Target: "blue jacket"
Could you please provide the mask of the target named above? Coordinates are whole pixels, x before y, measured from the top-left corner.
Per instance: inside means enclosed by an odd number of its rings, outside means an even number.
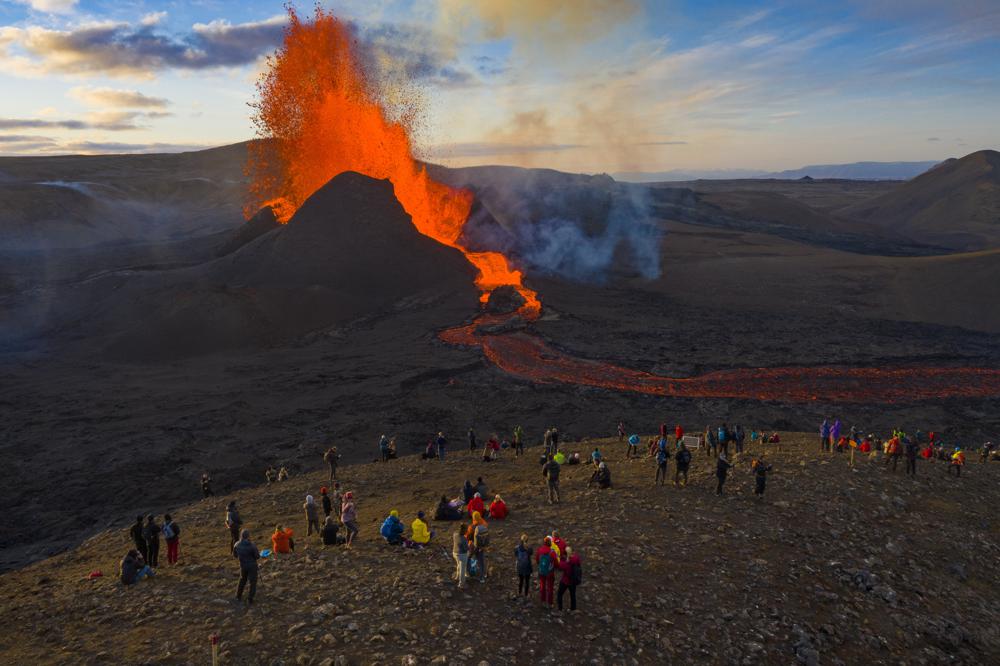
[[[399,542],[404,531],[404,527],[399,519],[395,516],[389,515],[381,526],[380,533],[388,542],[395,543]]]

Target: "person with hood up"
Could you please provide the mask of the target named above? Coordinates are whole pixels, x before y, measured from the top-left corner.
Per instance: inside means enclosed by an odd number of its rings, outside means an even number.
[[[411,526],[411,541],[420,547],[426,545],[431,539],[433,535],[424,519],[425,515],[423,511],[419,511]]]
[[[140,515],[136,517],[136,521],[132,526],[129,533],[138,553],[141,554],[143,561],[147,560],[148,554],[147,546],[144,534],[144,516]]]
[[[540,602],[544,605],[552,606],[554,602],[554,594],[553,585],[558,559],[552,548],[552,537],[545,537],[543,544],[536,550],[535,557],[536,567],[538,574]]]
[[[255,596],[258,578],[258,562],[260,554],[257,548],[250,540],[250,530],[242,530],[240,540],[232,547],[233,556],[238,559],[240,567],[240,576],[236,596],[237,601],[241,602],[246,584],[249,583],[249,591],[247,601],[248,605],[252,605]]]
[[[728,471],[732,466],[727,459],[725,453],[723,453],[718,456],[716,473],[717,481],[717,495],[722,496],[723,494],[723,487],[727,477]]]
[[[167,547],[167,560],[168,564],[173,565],[177,564],[179,553],[179,544],[180,528],[173,520],[170,514],[165,514],[162,530]]]
[[[435,510],[434,521],[448,521],[461,520],[462,516],[461,510],[453,505],[446,496],[442,496]]]
[[[500,520],[504,520],[508,514],[508,508],[500,495],[495,495],[495,496],[489,507],[489,515],[491,519]]]
[[[332,502],[329,496],[327,487],[323,486],[320,490],[321,498],[322,505],[325,517],[329,517],[332,511]]]
[[[339,524],[333,515],[326,515],[325,522],[321,534],[324,545],[338,545],[338,538]]]
[[[230,501],[227,507],[227,511],[225,519],[225,523],[229,530],[231,542],[230,549],[240,540],[242,522],[235,501]]]
[[[321,530],[318,518],[318,510],[312,495],[306,495],[305,501],[303,507],[307,521],[307,537],[312,535],[314,528],[318,535]]]
[[[518,544],[514,551],[515,557],[515,566],[518,577],[518,596],[528,597],[529,592],[531,576],[533,572],[532,565],[532,549],[528,544],[528,538],[526,534],[522,534]]]
[[[680,447],[675,456],[675,463],[676,467],[674,481],[675,488],[680,485],[686,486],[688,481],[688,472],[692,456],[691,452],[682,441]],[[680,482],[681,477],[683,477],[683,481]]]
[[[402,536],[404,528],[399,518],[398,510],[392,509],[380,528],[380,535],[391,545],[400,545],[402,542]]]
[[[596,483],[599,488],[606,489],[611,487],[611,472],[606,462],[602,462],[598,465],[598,469],[594,473],[588,485]]]
[[[468,515],[472,515],[477,512],[481,514],[485,513],[484,503],[480,493],[476,492],[473,497],[469,502],[466,508]]]
[[[960,477],[962,468],[965,464],[966,460],[965,454],[960,447],[956,447],[951,457],[950,463],[948,467],[949,476],[953,469],[957,477]]]
[[[569,589],[570,597],[570,610],[574,612],[577,608],[576,588],[582,581],[582,567],[580,557],[574,552],[572,547],[566,546],[564,559],[556,563],[557,567],[561,570],[562,576],[559,585],[557,596],[557,607],[561,612],[563,609],[563,600],[565,592]]]
[[[831,428],[828,419],[824,419],[820,427],[819,433],[821,440],[821,451],[825,452],[829,450]]]
[[[154,515],[150,514],[147,518],[147,522],[143,529],[143,536],[146,542],[146,548],[148,553],[147,562],[153,569],[158,568],[159,539],[161,532],[161,526],[156,523]]]
[[[121,583],[126,586],[134,584],[148,577],[155,575],[155,572],[145,562],[138,550],[133,549],[128,551],[121,561],[119,567],[119,575]]]
[[[276,559],[278,554],[285,555],[293,553],[295,546],[293,536],[293,530],[290,528],[284,528],[280,525],[276,525],[273,533],[271,537],[272,547],[272,552]]]
[[[344,495],[341,510],[341,521],[346,530],[346,547],[350,548],[359,530],[357,523],[357,515],[353,492],[348,491]]]

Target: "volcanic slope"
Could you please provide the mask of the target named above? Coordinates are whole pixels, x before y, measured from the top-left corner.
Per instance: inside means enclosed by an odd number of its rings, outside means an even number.
[[[871,223],[893,231],[898,235],[920,242],[966,251],[994,248],[1000,245],[1000,151],[982,150],[958,159],[949,160],[917,177],[874,199],[851,205],[838,211],[839,216]]]
[[[102,325],[113,326],[135,321],[131,328],[112,338],[111,355],[128,359],[160,359],[277,343],[356,319],[404,308],[418,308],[443,303],[451,315],[459,319],[476,308],[475,271],[460,253],[420,234],[394,196],[391,183],[348,172],[337,176],[310,197],[289,221],[219,259],[197,267],[150,275],[111,301],[110,316],[102,317]],[[143,297],[152,291],[156,298]]]
[[[125,526],[98,534],[76,549],[0,577],[0,652],[10,663],[206,663],[211,633],[220,633],[223,663],[255,664],[492,663],[741,663],[986,664],[1000,660],[1000,639],[992,628],[1000,621],[1000,572],[992,564],[1000,554],[1000,519],[988,508],[1000,501],[1000,464],[971,462],[960,479],[947,474],[944,462],[921,463],[915,480],[861,457],[852,471],[845,454],[818,453],[814,434],[787,435],[781,449],[766,453],[773,466],[764,500],[753,499],[749,454],[738,459],[722,498],[715,496],[714,461],[696,451],[687,488],[653,487],[654,465],[648,460],[624,462],[621,443],[604,439],[564,445],[584,457],[598,445],[610,461],[615,486],[608,490],[587,489],[590,466],[563,466],[561,505],[545,504],[536,446],[524,457],[485,465],[474,455],[450,450],[446,462],[407,459],[341,468],[341,483],[358,497],[360,534],[356,548],[325,547],[302,531],[302,501],[326,481],[319,471],[180,508],[136,505],[136,512],[170,510],[182,529],[179,567],[161,566],[156,577],[125,590],[116,579],[117,560],[131,547]],[[407,528],[418,509],[430,512],[441,495],[456,496],[464,480],[482,475],[491,493],[501,493],[511,510],[508,520],[490,522],[489,580],[459,592],[451,581],[450,535],[456,524],[434,523],[433,545],[419,552],[386,545],[377,533],[389,509],[398,509]],[[584,578],[575,615],[554,613],[516,595],[512,549],[523,532],[534,547],[554,528],[582,555]],[[295,554],[263,563],[257,601],[249,611],[232,601],[238,572],[221,519],[228,500],[236,500],[246,525],[260,549],[276,523],[297,531]],[[86,580],[97,569],[105,576]]]

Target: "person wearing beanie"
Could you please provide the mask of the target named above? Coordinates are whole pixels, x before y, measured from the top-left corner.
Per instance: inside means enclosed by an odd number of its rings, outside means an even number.
[[[404,531],[404,527],[399,518],[398,510],[392,509],[380,528],[380,535],[391,545],[398,545],[402,543],[402,535]]]
[[[413,543],[419,546],[426,545],[431,539],[433,535],[425,521],[425,515],[423,511],[419,511],[416,518],[411,525],[412,534],[411,539]]]
[[[328,494],[328,489],[324,485],[320,490],[321,498],[324,514],[327,517],[329,517],[332,511],[332,504],[331,499]]]

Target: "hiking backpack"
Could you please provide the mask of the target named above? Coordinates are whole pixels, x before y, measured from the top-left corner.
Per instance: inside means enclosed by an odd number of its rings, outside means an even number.
[[[571,584],[576,585],[582,584],[583,580],[582,566],[578,561],[571,566],[570,577]]]
[[[477,550],[481,550],[486,549],[489,545],[489,533],[486,527],[480,525],[475,529],[474,538],[475,546]]]
[[[548,576],[553,571],[553,563],[551,553],[545,553],[539,558],[538,573],[540,577]]]

